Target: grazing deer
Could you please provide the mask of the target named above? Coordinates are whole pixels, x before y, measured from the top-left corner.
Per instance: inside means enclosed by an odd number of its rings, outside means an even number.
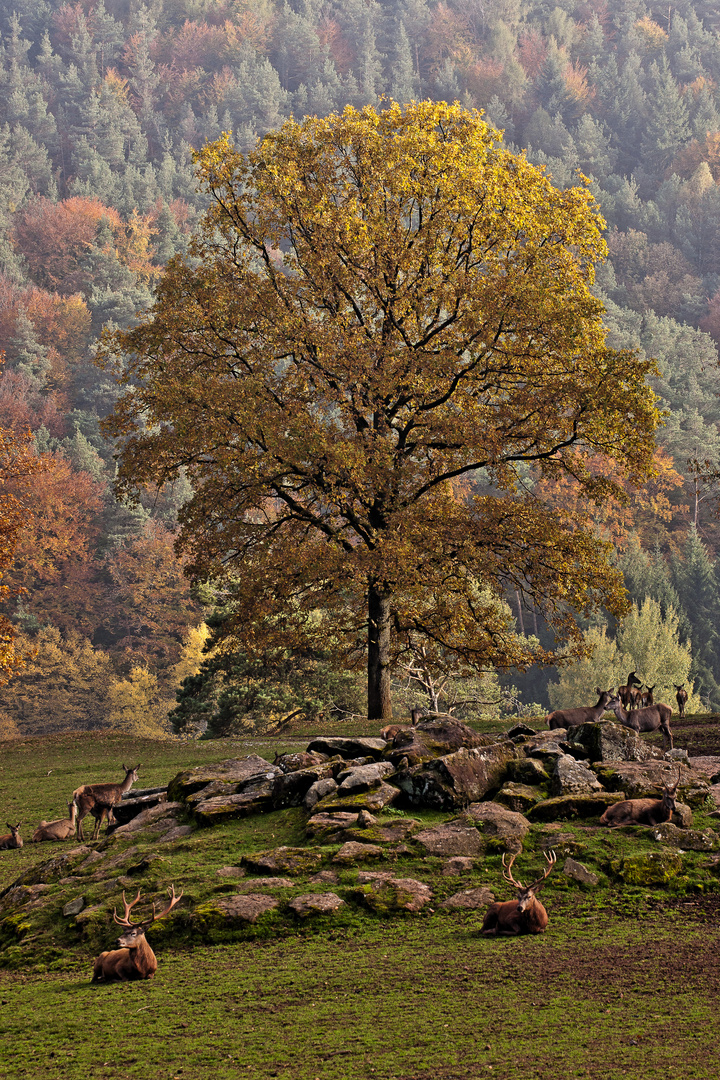
[[[680,777],[680,766],[678,766],[678,774],[675,784],[664,785],[662,797],[658,799],[647,798],[623,800],[608,807],[599,820],[600,824],[610,827],[618,827],[628,825],[636,825],[653,826],[671,820],[673,812],[676,808],[676,795]]]
[[[133,768],[128,768],[123,764],[122,768],[126,771],[125,779],[120,783],[104,783],[81,786],[73,792],[72,801],[77,805],[77,840],[84,840],[83,819],[90,813],[95,819],[95,824],[92,841],[98,838],[102,821],[107,818],[110,825],[114,819],[112,812],[114,806],[120,802],[123,796],[137,779],[140,763]]]
[[[638,707],[640,697],[639,692],[636,688],[642,687],[642,681],[636,675],[635,671],[631,671],[628,676],[626,684],[618,688],[618,696],[621,702],[626,709],[631,710]]]
[[[23,847],[23,841],[19,833],[21,822],[14,826],[6,822],[7,827],[10,829],[10,833],[0,837],[0,850],[18,849]]]
[[[685,684],[678,685],[674,684],[673,685],[676,691],[676,699],[679,711],[679,715],[681,719],[685,717],[685,708],[688,698],[688,693],[684,688]]]
[[[75,832],[76,822],[77,806],[73,801],[68,804],[69,817],[47,821],[41,820],[31,839],[31,842],[56,841],[63,841],[67,839]]]
[[[597,686],[595,692],[600,696],[595,706],[556,710],[550,713],[544,718],[550,729],[574,727],[584,723],[595,722],[601,719],[614,695],[614,690],[603,691]]]
[[[664,703],[660,702],[644,708],[640,708],[630,712],[624,709],[618,697],[614,697],[607,705],[608,710],[614,712],[619,722],[637,732],[654,732],[661,728],[663,735],[664,749],[673,749],[673,738],[669,723],[672,713],[672,709]]]
[[[555,851],[544,854],[548,864],[542,877],[529,886],[525,886],[513,878],[511,871],[516,855],[512,854],[507,865],[503,854],[503,877],[517,889],[518,893],[515,900],[491,904],[485,916],[482,928],[483,935],[515,935],[529,933],[537,934],[545,932],[549,921],[545,907],[535,896],[552,870],[557,858]]]
[[[145,937],[146,932],[154,921],[164,917],[182,898],[183,892],[176,896],[173,884],[170,890],[170,902],[161,913],[156,913],[154,902],[152,918],[142,923],[131,923],[130,912],[139,901],[141,896],[140,890],[134,901],[128,904],[123,891],[124,916],[118,919],[116,908],[113,913],[114,921],[127,928],[117,940],[118,949],[101,953],[95,961],[92,982],[119,980],[124,981],[151,978],[157,969],[156,957]]]

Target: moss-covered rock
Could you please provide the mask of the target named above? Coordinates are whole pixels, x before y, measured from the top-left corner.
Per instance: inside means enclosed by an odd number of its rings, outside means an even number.
[[[432,891],[427,885],[414,879],[404,878],[379,878],[362,886],[354,892],[354,897],[378,915],[388,915],[401,912],[419,912],[432,898]]]
[[[523,814],[547,796],[539,787],[534,787],[521,783],[507,782],[495,796],[493,801],[506,807],[510,810]]]
[[[664,850],[656,852],[643,852],[611,860],[610,867],[613,875],[629,885],[640,886],[666,885],[681,873],[683,866],[682,857],[678,851]]]
[[[286,846],[282,846],[277,848],[256,853],[242,857],[241,862],[243,866],[252,871],[257,873],[278,874],[285,873],[292,876],[316,872],[324,857],[321,852],[311,849]]]
[[[217,763],[199,766],[193,769],[178,773],[168,784],[168,800],[173,801],[184,801],[192,794],[212,784],[235,785],[235,792],[239,792],[251,784],[266,780],[273,780],[282,774],[281,770],[260,756],[253,754],[241,758],[224,760]]]
[[[527,816],[530,821],[556,821],[600,816],[607,807],[625,799],[624,792],[599,792],[595,793],[566,795],[545,800],[537,804],[527,812]]]

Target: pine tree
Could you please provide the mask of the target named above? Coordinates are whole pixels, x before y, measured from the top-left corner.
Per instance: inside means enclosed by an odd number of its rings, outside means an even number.
[[[648,118],[641,143],[644,168],[655,174],[661,173],[669,166],[677,153],[689,139],[691,134],[687,107],[667,63],[660,65],[652,63],[650,74],[652,88],[648,96]]]
[[[691,673],[696,683],[696,689],[711,712],[720,710],[719,660],[718,653],[720,618],[720,594],[718,590],[718,579],[712,562],[695,528],[691,528],[681,555],[671,561],[673,583],[691,628],[693,659]]]

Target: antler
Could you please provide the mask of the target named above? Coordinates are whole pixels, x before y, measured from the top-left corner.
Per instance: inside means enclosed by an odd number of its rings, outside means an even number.
[[[537,889],[548,876],[551,872],[557,860],[556,852],[552,850],[545,853],[545,858],[547,862],[547,866],[542,876],[535,881],[532,885],[528,886],[528,889],[533,890]]]
[[[162,912],[158,914],[155,913],[155,904],[153,903],[153,921],[157,920],[163,917],[179,902],[183,895],[184,890],[181,890],[180,894],[176,896],[174,887],[174,883],[169,890],[171,897],[170,902]]]
[[[668,793],[674,796],[677,790],[681,776],[681,766],[678,762],[678,771],[676,780],[674,785],[670,782],[665,786]]]
[[[125,893],[123,890],[123,902],[125,909],[124,915],[122,919],[118,918],[116,910],[114,908],[113,916],[115,921],[120,925],[131,926],[132,924],[129,920],[129,916],[132,909],[139,901],[141,896],[140,890],[139,889],[135,900],[128,904],[125,897]]]
[[[503,873],[503,878],[519,889],[524,889],[525,887],[518,881],[513,878],[511,871],[516,857],[516,852],[511,855],[509,863],[505,864],[505,858],[507,853],[504,853],[502,857],[502,864],[504,868]]]

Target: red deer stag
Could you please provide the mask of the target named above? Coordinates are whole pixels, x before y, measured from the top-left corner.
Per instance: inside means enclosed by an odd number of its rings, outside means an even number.
[[[123,764],[126,775],[124,780],[120,783],[104,783],[81,786],[73,792],[72,801],[77,805],[77,840],[84,840],[83,819],[90,813],[95,819],[95,824],[92,841],[98,838],[102,820],[107,817],[109,825],[113,822],[112,808],[120,802],[124,793],[130,790],[133,783],[137,780],[140,763],[133,768],[128,768]]]
[[[6,822],[7,827],[10,829],[10,833],[0,837],[0,850],[18,849],[23,847],[23,841],[19,833],[21,822],[14,826]]]
[[[618,697],[614,697],[607,705],[608,710],[613,711],[619,722],[637,732],[653,732],[661,729],[663,734],[664,750],[673,749],[673,738],[669,723],[672,713],[672,709],[664,703],[660,702],[644,708],[640,708],[629,712],[624,709]]]
[[[680,766],[678,766],[678,774],[675,784],[664,785],[662,797],[658,799],[647,798],[623,800],[608,807],[599,820],[600,824],[610,827],[618,827],[628,825],[635,825],[654,826],[671,820],[673,812],[676,808],[676,795],[680,777]]]
[[[75,832],[77,807],[73,801],[68,804],[69,817],[50,821],[42,820],[31,838],[31,842],[56,841],[63,841],[67,839]]]
[[[597,687],[595,691],[599,696],[598,702],[593,706],[556,710],[548,714],[544,719],[550,729],[575,727],[584,723],[595,722],[601,719],[614,695],[614,690],[604,691]]]
[[[557,858],[555,851],[545,854],[547,865],[544,874],[531,885],[525,886],[513,878],[511,871],[516,855],[512,855],[507,865],[503,854],[503,878],[515,886],[518,892],[516,900],[492,903],[486,913],[482,928],[483,935],[516,935],[528,933],[536,934],[545,932],[548,924],[548,915],[543,905],[535,896],[552,870]]]
[[[113,913],[114,921],[127,928],[117,940],[118,949],[101,953],[95,961],[92,982],[119,980],[124,981],[151,978],[157,969],[156,957],[145,937],[146,932],[154,921],[164,917],[182,898],[183,892],[176,896],[173,884],[170,890],[170,902],[161,913],[156,913],[154,902],[152,918],[142,923],[131,923],[130,912],[139,901],[141,896],[140,890],[134,901],[128,904],[123,891],[124,914],[122,919],[118,918],[115,908]]]
[[[685,716],[685,708],[688,698],[688,693],[684,688],[685,684],[678,685],[674,684],[673,685],[676,691],[676,699],[679,711],[679,715],[682,720]]]

